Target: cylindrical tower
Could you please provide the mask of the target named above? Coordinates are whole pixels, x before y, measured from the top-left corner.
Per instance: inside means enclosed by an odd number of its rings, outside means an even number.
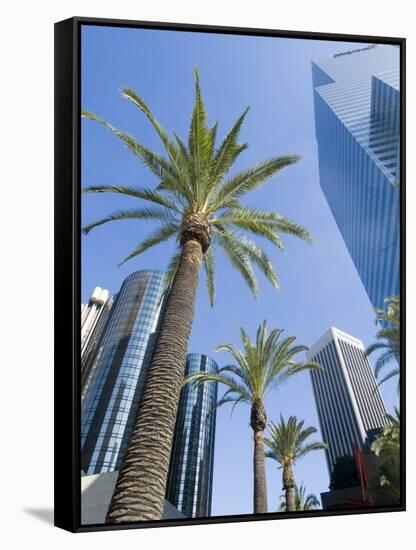
[[[83,471],[88,474],[110,472],[119,469],[134,422],[144,383],[153,351],[163,304],[164,272],[149,270],[143,270],[133,273],[125,279],[112,307],[109,318],[100,342],[100,347],[82,400],[81,413],[81,461]]]
[[[217,382],[208,382],[196,388],[190,382],[182,389],[175,429],[167,489],[166,498],[187,517],[208,517],[211,513],[216,417],[216,412],[214,408],[217,402]],[[187,355],[185,375],[195,372],[201,372],[218,373],[217,363],[205,355],[193,353]]]

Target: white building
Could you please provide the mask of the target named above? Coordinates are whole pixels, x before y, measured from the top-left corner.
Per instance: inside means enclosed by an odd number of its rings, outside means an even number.
[[[109,291],[98,287],[96,287],[92,293],[87,304],[81,304],[81,357],[83,357],[95,328],[99,322],[101,316],[106,309],[105,306],[109,299]]]
[[[386,423],[385,415],[386,409],[366,354],[363,342],[335,328],[331,327],[307,352],[307,358],[321,364],[325,370],[311,371],[312,383],[323,440],[328,444],[326,455],[329,472],[331,473],[337,457],[348,455],[352,456],[352,446],[353,442],[361,449],[368,433],[381,427]]]
[[[112,471],[114,472],[82,476],[81,479],[81,525],[103,524],[105,521],[106,516],[114,490],[118,476],[118,471]],[[184,515],[165,499],[164,503],[162,519],[185,519]]]
[[[114,301],[114,296],[109,296],[109,291],[100,287],[96,287],[90,296],[87,304],[81,304],[81,397],[84,397],[88,384],[99,354],[98,344],[109,316],[110,311]]]

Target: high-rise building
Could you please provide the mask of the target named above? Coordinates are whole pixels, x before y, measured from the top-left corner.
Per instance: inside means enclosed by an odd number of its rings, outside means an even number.
[[[384,297],[400,294],[400,195],[398,187],[400,174],[400,49],[394,46],[382,45],[369,45],[323,58],[313,60],[312,65],[316,135],[318,146],[320,184],[345,243],[373,307],[382,307]]]
[[[114,299],[107,290],[96,287],[90,296],[87,304],[81,304],[81,395],[84,396],[87,386],[87,382],[91,377],[92,370],[97,361],[97,353],[99,349],[99,343],[104,331]]]
[[[207,517],[211,514],[216,416],[215,406],[217,402],[217,382],[208,382],[196,388],[190,382],[182,390],[175,429],[167,488],[166,498],[181,512],[187,517]],[[217,363],[205,355],[192,353],[187,355],[185,375],[198,372],[218,373]]]
[[[361,449],[367,437],[386,424],[386,409],[366,354],[363,342],[335,328],[331,328],[307,351],[307,358],[321,364],[325,369],[311,371],[312,385],[317,408],[319,421],[323,439],[328,445],[326,455],[329,472],[331,473],[337,457],[353,454],[352,447],[353,442]]]
[[[135,418],[152,354],[163,307],[164,273],[150,270],[144,270],[133,273],[125,279],[116,297],[100,341],[95,351],[94,364],[85,387],[81,408],[81,461],[83,471],[87,474],[103,473],[118,470],[126,449]]]
[[[85,354],[92,336],[97,327],[100,323],[108,310],[105,306],[110,302],[109,291],[98,287],[96,287],[90,296],[87,304],[81,304],[81,359]]]
[[[133,273],[125,279],[118,294],[111,298],[106,297],[106,303],[113,304],[99,338],[91,341],[91,357],[87,366],[89,374],[83,385],[81,408],[81,459],[82,469],[87,476],[119,471],[134,424],[164,308],[164,273],[156,271],[144,270]],[[188,517],[206,517],[210,515],[211,509],[216,413],[213,409],[217,400],[217,383],[209,382],[196,389],[191,383],[184,387],[181,393],[173,442],[166,498]],[[219,372],[216,363],[206,355],[188,354],[184,374],[195,372]]]

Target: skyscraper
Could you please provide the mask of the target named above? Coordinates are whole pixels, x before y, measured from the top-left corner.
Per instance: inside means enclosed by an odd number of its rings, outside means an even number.
[[[191,384],[187,384],[182,390],[175,429],[167,488],[166,498],[180,511],[187,517],[206,517],[211,515],[215,436],[216,412],[213,408],[217,401],[217,382],[208,382],[196,388]],[[192,353],[187,355],[185,375],[195,372],[205,372],[214,373],[218,372],[217,364],[211,359],[205,355]]]
[[[91,294],[87,304],[81,304],[81,358],[85,355],[88,345],[95,330],[102,320],[108,310],[106,306],[110,300],[109,295],[109,291],[98,287],[96,287]]]
[[[400,49],[394,46],[370,45],[365,47],[360,47],[325,58],[313,60],[312,65],[316,135],[318,146],[320,185],[373,307],[382,307],[384,297],[400,294],[400,195],[397,184],[400,174]]]
[[[152,354],[163,304],[164,273],[156,271],[144,270],[133,273],[125,279],[117,296],[98,347],[82,401],[81,422],[81,460],[83,472],[90,474],[109,472],[119,469],[134,422],[144,383]]]
[[[89,375],[85,382],[81,408],[81,462],[83,471],[88,475],[115,472],[120,468],[134,423],[151,359],[164,306],[163,292],[164,286],[164,273],[150,270],[144,270],[133,273],[125,279],[116,297],[106,299],[108,303],[114,302],[104,328],[91,351],[91,359],[88,366]],[[166,498],[188,517],[202,517],[210,515],[211,509],[216,412],[211,411],[217,400],[217,383],[207,383],[196,389],[190,383],[182,390],[172,446],[172,455],[168,478],[168,489]],[[204,355],[188,354],[185,370],[186,375],[196,371],[209,372],[218,372],[216,362]],[[100,296],[101,289],[94,294]]]
[[[312,383],[323,440],[328,444],[326,455],[329,472],[331,473],[337,457],[347,455],[352,456],[352,443],[362,448],[368,434],[386,424],[385,418],[386,410],[373,373],[361,341],[335,328],[331,328],[307,351],[307,358],[318,362],[323,366],[324,370],[311,371]]]
[[[97,361],[97,352],[99,348],[99,343],[104,331],[114,299],[114,297],[110,297],[108,290],[103,289],[96,287],[90,296],[87,304],[81,304],[81,395],[84,396],[87,386],[87,382],[91,377],[92,370]]]

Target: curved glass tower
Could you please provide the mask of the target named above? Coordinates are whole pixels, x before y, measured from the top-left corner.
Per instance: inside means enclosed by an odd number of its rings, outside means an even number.
[[[175,429],[166,497],[173,505],[187,517],[206,517],[211,515],[211,508],[214,456],[216,413],[213,409],[217,401],[217,382],[208,382],[197,388],[188,383],[182,390]],[[192,353],[187,355],[185,375],[195,372],[218,372],[217,364],[211,359],[205,355]]]
[[[119,469],[134,422],[153,350],[163,305],[162,295],[163,291],[164,273],[151,270],[144,270],[133,273],[125,279],[112,307],[109,318],[96,353],[94,367],[91,371],[81,405],[81,460],[83,472],[90,474],[109,472]]]

